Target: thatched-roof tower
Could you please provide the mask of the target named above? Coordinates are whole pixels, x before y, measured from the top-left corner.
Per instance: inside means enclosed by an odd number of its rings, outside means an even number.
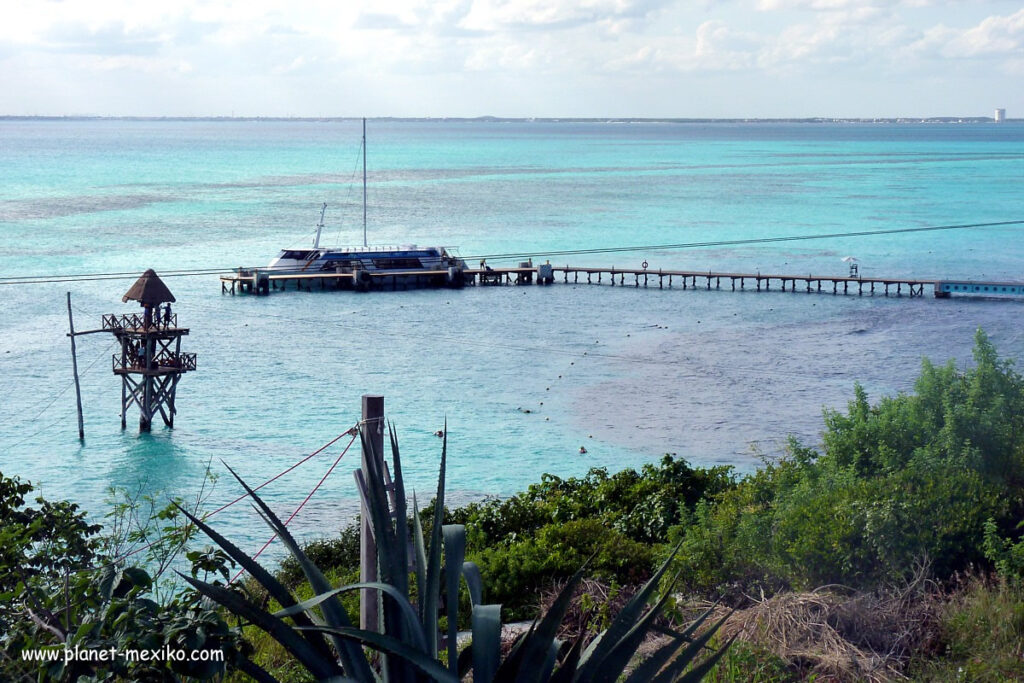
[[[147,269],[144,273],[132,286],[122,298],[123,303],[134,299],[147,308],[153,308],[162,303],[176,301],[174,296],[153,269]]]

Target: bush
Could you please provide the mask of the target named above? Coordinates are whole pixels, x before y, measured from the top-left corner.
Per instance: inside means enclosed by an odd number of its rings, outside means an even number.
[[[360,554],[360,529],[358,521],[345,527],[340,531],[338,537],[312,541],[303,546],[303,552],[319,567],[325,572],[350,573],[358,570]],[[306,580],[302,569],[295,558],[290,555],[283,560],[277,573],[277,577],[286,587],[293,588]]]
[[[556,582],[563,582],[570,577],[590,558],[587,574],[617,585],[638,585],[651,576],[656,554],[650,546],[634,541],[594,519],[588,519],[546,525],[539,530],[535,537],[521,539],[509,544],[487,548],[470,556],[479,566],[484,579],[487,599],[502,604],[508,618],[521,619],[535,616],[541,592]]]
[[[526,491],[507,499],[495,499],[473,504],[452,512],[451,518],[467,526],[470,542],[479,547],[504,543],[508,544],[535,533],[545,525],[592,518],[636,541],[651,544],[667,542],[669,529],[688,517],[693,507],[704,497],[715,495],[734,486],[732,469],[728,467],[693,468],[685,461],[666,454],[658,465],[646,464],[640,470],[626,469],[610,476],[605,468],[593,468],[584,477],[564,479],[545,473],[540,483],[531,485]]]
[[[1001,537],[995,520],[990,518],[986,521],[984,531],[984,550],[986,558],[993,564],[999,577],[1005,581],[1019,587],[1024,586],[1024,534],[1020,534],[1020,538],[1015,542],[1010,539]],[[1018,531],[1024,529],[1024,520],[1015,526]]]
[[[147,550],[166,544],[171,550],[146,559],[167,559],[184,552],[193,574],[223,586],[231,569],[226,555],[212,548],[188,551],[185,545],[189,534],[168,534],[178,517],[173,507],[155,511],[143,520],[134,518],[135,501],[115,506],[113,528],[123,530],[123,537],[87,522],[86,515],[70,502],[35,499],[36,506],[25,505],[33,486],[0,474],[0,680],[177,680],[183,676],[202,680],[222,675],[244,658],[247,649],[238,629],[231,628],[217,610],[204,603],[193,591],[179,590],[168,597],[158,595],[160,562],[154,571],[131,565],[100,551],[104,548],[120,548],[147,535],[167,535]],[[99,652],[153,651],[166,649],[190,651],[218,650],[224,653],[224,661],[134,660],[124,657],[93,661],[64,661],[64,650]],[[56,661],[22,660],[22,652],[57,651]],[[124,524],[126,514],[132,518],[132,525]]]
[[[984,559],[985,522],[990,518],[1002,528],[1024,513],[1024,381],[1008,361],[999,360],[988,338],[979,330],[974,353],[976,368],[960,373],[952,364],[937,368],[925,360],[914,394],[885,399],[873,407],[859,385],[846,414],[826,412],[823,454],[791,442],[789,456],[721,492],[716,499],[696,508],[692,523],[675,526],[670,536],[684,542],[679,561],[696,588],[709,589],[739,580],[805,588],[831,582],[866,587],[904,577],[917,561],[928,558],[941,578]]]
[[[1020,587],[986,581],[975,576],[961,583],[939,610],[936,656],[915,660],[908,672],[912,680],[941,681],[1024,681],[1024,595]]]

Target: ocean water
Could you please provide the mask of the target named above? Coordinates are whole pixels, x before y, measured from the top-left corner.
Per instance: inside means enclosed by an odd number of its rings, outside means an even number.
[[[322,203],[327,202],[325,242],[353,244],[362,240],[360,124],[356,121],[0,121],[0,471],[34,481],[50,498],[71,498],[98,515],[111,485],[194,498],[207,467],[223,475],[227,463],[251,483],[261,483],[350,428],[358,420],[362,393],[381,393],[399,434],[407,476],[423,501],[433,494],[441,442],[432,434],[448,421],[450,496],[457,500],[512,494],[547,473],[573,477],[593,466],[633,468],[673,452],[699,465],[728,464],[746,472],[781,452],[788,434],[814,445],[820,439],[822,408],[842,409],[859,380],[873,398],[911,389],[922,358],[968,364],[975,330],[984,327],[1005,357],[1024,358],[1023,301],[974,298],[921,299],[569,285],[371,293],[290,291],[260,298],[222,295],[216,275],[167,277],[181,325],[191,328],[183,349],[198,354],[198,371],[181,379],[175,428],[138,434],[136,413],[119,429],[119,380],[111,373],[112,338],[99,333],[77,339],[87,440],[77,441],[65,297],[71,291],[77,330],[98,328],[101,314],[136,311],[120,298],[142,270],[224,269],[265,264],[281,247],[309,245]],[[1024,124],[713,124],[369,121],[368,234],[372,244],[449,244],[474,261],[484,255],[667,244],[1023,220],[1024,216]],[[856,256],[864,275],[1024,280],[1022,225],[719,247],[552,257],[558,263],[795,273],[844,274],[846,256]],[[305,538],[329,534],[351,518],[357,507],[351,472],[359,463],[355,446],[292,525]],[[349,440],[345,439],[263,490],[270,504],[288,515],[322,477]],[[245,547],[259,548],[268,532],[246,506],[238,505],[214,519]],[[131,272],[120,279],[12,284],[23,277]],[[238,486],[222,475],[209,495],[208,509],[238,496]]]

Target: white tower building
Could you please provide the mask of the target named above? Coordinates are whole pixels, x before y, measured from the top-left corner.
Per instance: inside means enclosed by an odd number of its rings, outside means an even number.
[[[999,123],[1005,121],[1006,116],[1006,112],[1005,108],[996,108],[995,111],[994,122]]]

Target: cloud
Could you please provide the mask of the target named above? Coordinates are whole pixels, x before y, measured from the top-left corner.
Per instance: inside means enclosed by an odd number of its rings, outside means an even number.
[[[722,21],[707,21],[700,25],[696,32],[696,42],[694,52],[697,63],[706,68],[717,68],[726,70],[746,68],[755,64],[756,56],[764,42],[762,38],[752,33],[733,30]]]
[[[983,57],[998,57],[1002,56],[1019,61],[1024,50],[1024,8],[1009,16],[989,16],[975,26],[965,29],[952,28],[941,25],[927,30],[921,38],[910,46],[912,51],[924,56],[938,56],[954,59],[969,59]]]
[[[665,5],[671,0],[476,0],[462,22],[465,28],[488,31],[533,29],[540,30],[568,29],[618,19],[639,19]]]
[[[684,88],[707,87],[707,107],[731,101],[745,107],[743,99],[760,90],[767,102],[774,90],[766,84],[786,80],[801,94],[830,83],[844,97],[843,84],[863,84],[859,104],[902,77],[901,97],[909,97],[906,84],[949,81],[948,93],[997,75],[1007,82],[991,89],[1010,93],[1024,70],[1024,11],[1007,1],[907,0],[351,0],[178,0],[173,3],[140,3],[136,0],[42,1],[15,4],[0,26],[0,76],[7,86],[0,110],[63,111],[76,92],[96,110],[123,114],[126,101],[157,114],[188,104],[188,114],[227,111],[320,115],[331,110],[387,114],[430,113],[454,115],[483,108],[485,113],[574,111],[587,114],[679,99]],[[308,105],[310,88],[324,94]],[[992,7],[1013,7],[1000,15]],[[57,92],[71,93],[58,102]]]
[[[44,49],[82,54],[107,55],[152,55],[159,52],[164,38],[154,30],[128,30],[122,22],[110,22],[95,27],[91,27],[79,22],[71,23],[63,22],[52,25],[42,36]]]
[[[390,14],[371,12],[362,12],[353,24],[353,28],[358,29],[381,30],[406,30],[415,28],[415,26],[407,23],[397,16]]]
[[[931,0],[758,0],[756,7],[762,11],[787,10],[822,11],[830,11],[860,9],[877,9],[885,7],[905,6],[909,8],[927,6]]]

